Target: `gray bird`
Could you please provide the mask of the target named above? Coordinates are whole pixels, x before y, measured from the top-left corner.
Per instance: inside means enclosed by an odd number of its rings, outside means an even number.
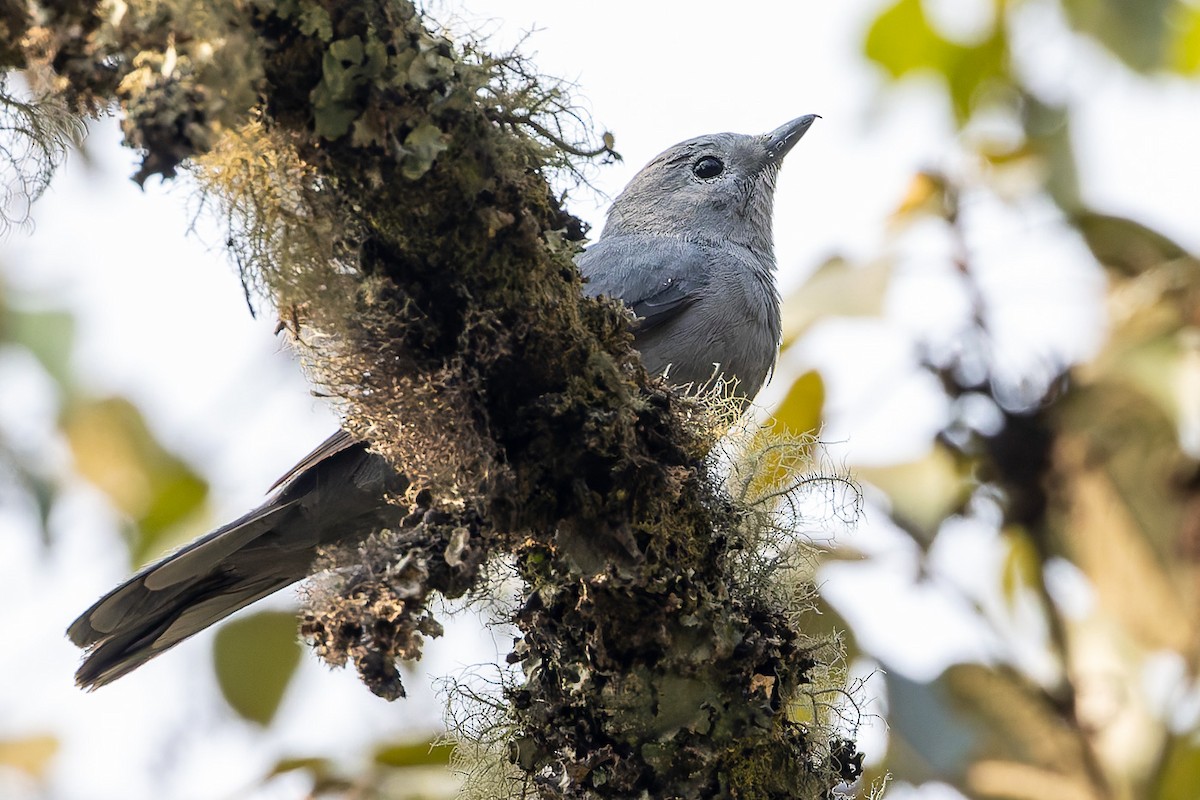
[[[817,118],[808,114],[760,136],[723,133],[690,139],[665,151],[644,167],[613,202],[601,237],[576,259],[589,295],[617,297],[633,310],[635,344],[648,370],[689,391],[706,391],[717,385],[745,400],[754,397],[767,378],[775,361],[781,329],[772,236],[773,195],[781,161]],[[365,445],[339,430],[276,482],[265,504],[149,566],[97,601],[68,628],[70,641],[88,651],[76,675],[77,684],[92,689],[123,676],[155,656],[249,604],[312,574],[319,547],[357,542],[371,532],[395,523],[398,509],[384,500],[385,494],[403,492],[408,481]]]

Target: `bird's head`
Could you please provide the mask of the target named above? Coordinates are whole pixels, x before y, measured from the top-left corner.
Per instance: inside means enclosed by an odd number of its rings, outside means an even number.
[[[610,208],[603,235],[634,233],[679,236],[699,241],[736,242],[767,254],[771,252],[771,221],[776,177],[783,159],[818,116],[807,115],[791,121],[764,135],[721,133],[693,138],[677,144],[657,156],[638,172]]]

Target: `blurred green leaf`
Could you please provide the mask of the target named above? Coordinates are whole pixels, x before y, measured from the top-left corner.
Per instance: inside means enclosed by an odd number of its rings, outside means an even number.
[[[1085,210],[1073,216],[1072,221],[1081,234],[1092,253],[1101,264],[1130,277],[1143,273],[1165,262],[1187,256],[1186,250],[1170,238],[1142,224],[1131,219]]]
[[[200,509],[207,496],[208,484],[182,459],[166,450],[155,438],[138,409],[125,398],[112,397],[98,400],[75,400],[64,412],[62,422],[79,473],[105,493],[117,508],[132,518],[139,528],[130,548],[133,564],[139,565],[160,552],[166,535]]]
[[[1153,800],[1195,800],[1200,784],[1200,742],[1196,741],[1194,736],[1176,737],[1168,746],[1167,755]]]
[[[377,747],[373,755],[373,761],[377,764],[390,767],[399,768],[422,766],[447,766],[455,749],[453,744],[443,743],[436,739],[422,740],[384,744]]]
[[[1092,37],[1134,70],[1147,72],[1166,66],[1170,13],[1178,0],[1062,0],[1063,7],[1070,24],[1078,31]]]
[[[367,787],[360,778],[353,778],[343,773],[331,759],[316,757],[302,757],[282,759],[263,780],[264,784],[281,774],[296,772],[305,772],[312,780],[312,785],[306,796],[309,800],[325,797],[360,798],[364,800],[385,800],[369,792]]]
[[[332,759],[317,756],[289,757],[279,760],[263,780],[264,785],[280,775],[297,772],[306,773],[313,781],[308,797],[314,799],[327,794],[346,794],[357,789],[359,793],[354,796],[370,796],[361,794],[363,787],[356,785],[356,781],[344,774]]]
[[[43,544],[50,544],[50,534],[48,526],[49,517],[54,504],[58,497],[60,488],[54,480],[49,479],[35,471],[28,469],[25,464],[14,461],[11,465],[14,471],[16,479],[27,492],[37,508],[38,518],[41,527]]]
[[[1165,453],[1173,450],[1170,437],[1177,435],[1180,421],[1187,416],[1194,417],[1197,400],[1195,393],[1186,391],[1188,385],[1183,374],[1189,369],[1194,345],[1188,342],[1187,337],[1172,333],[1136,341],[1123,342],[1123,346],[1106,354],[1105,366],[1112,368],[1111,378],[1140,390],[1146,398],[1153,401],[1157,409],[1145,409],[1145,415],[1157,415],[1156,411],[1165,413],[1173,425],[1168,426],[1164,437]],[[1154,419],[1156,434],[1159,420]],[[1167,315],[1156,314],[1160,319]]]
[[[1081,206],[1078,170],[1073,149],[1069,115],[1066,108],[1041,102],[1032,94],[1027,92],[1022,95],[1022,122],[1028,142],[1028,149],[1039,159],[1045,174],[1043,180],[1046,191],[1058,206],[1071,214],[1076,213]]]
[[[926,68],[941,71],[945,49],[952,45],[936,33],[929,24],[919,0],[901,0],[881,12],[869,29],[864,45],[865,55],[885,68],[893,78],[901,78],[911,72]]]
[[[18,770],[35,779],[43,778],[53,758],[57,754],[60,744],[57,737],[50,735],[33,735],[22,738],[0,740],[0,766]]]
[[[275,715],[288,685],[299,663],[301,652],[295,615],[287,612],[265,611],[231,621],[217,630],[213,654],[218,683],[227,702],[241,717],[266,726]],[[294,768],[308,768],[306,764]]]
[[[137,560],[148,560],[156,555],[164,534],[170,532],[175,525],[182,522],[201,507],[207,497],[208,487],[207,482],[196,474],[183,461],[176,461],[157,474],[150,504],[138,520],[141,537],[141,549],[134,554]]]
[[[28,311],[11,308],[0,309],[0,340],[10,341],[29,350],[59,386],[65,388],[71,384],[72,379],[69,369],[69,363],[75,332],[75,320],[72,314],[59,310]]]
[[[921,0],[900,0],[875,19],[868,32],[864,44],[865,55],[885,68],[893,79],[899,79],[911,73],[928,70],[940,75],[946,83],[954,111],[960,124],[968,118],[980,89],[991,81],[1009,83],[1007,45],[1002,25],[995,25],[989,36],[977,44],[966,45],[948,41],[932,27],[922,8]]]
[[[287,757],[279,760],[268,774],[268,777],[273,777],[290,772],[301,771],[309,772],[315,776],[325,776],[333,773],[334,765],[330,759],[323,757]]]

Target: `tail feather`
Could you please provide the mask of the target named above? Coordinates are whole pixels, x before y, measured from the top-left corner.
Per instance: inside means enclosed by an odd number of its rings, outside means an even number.
[[[385,500],[387,494],[404,492],[408,480],[346,433],[338,432],[306,457],[277,484],[275,494],[263,506],[212,532],[146,568],[100,599],[68,627],[69,640],[88,651],[75,677],[79,686],[97,688],[122,676],[175,645],[255,601],[300,580],[312,572],[319,547],[351,543],[384,526],[393,524],[401,512]]]
[[[212,532],[149,566],[98,600],[71,625],[67,632],[71,641],[79,647],[89,647],[115,635],[123,628],[154,614],[167,601],[189,596],[199,577],[213,574],[223,561],[255,539],[271,530],[271,523],[293,504],[288,503],[280,505],[266,505]]]
[[[157,655],[251,603],[306,576],[312,561],[313,550],[288,553],[276,547],[269,555],[264,550],[273,539],[271,521],[279,521],[292,503],[269,505],[223,527],[145,569],[98,601],[71,625],[67,635],[76,645],[89,649],[85,660],[75,675],[78,685],[94,689],[126,674]]]
[[[163,590],[187,581],[197,574],[203,574],[214,569],[229,557],[272,529],[297,501],[268,504],[202,538],[168,558],[159,562],[146,573],[144,580],[146,588],[154,591]]]
[[[197,603],[190,597],[176,601],[166,613],[149,624],[141,620],[138,625],[126,627],[101,640],[89,650],[87,657],[76,673],[76,683],[83,688],[95,689],[127,674],[156,656],[229,615],[303,577],[289,580],[282,580],[231,590],[225,588]]]

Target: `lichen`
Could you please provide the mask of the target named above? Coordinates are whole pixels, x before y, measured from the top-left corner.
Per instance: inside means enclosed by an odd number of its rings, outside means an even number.
[[[0,236],[6,234],[12,226],[28,225],[30,206],[47,188],[57,166],[64,159],[69,148],[82,140],[84,129],[82,118],[71,112],[59,98],[34,87],[13,87],[10,77],[0,74]]]

